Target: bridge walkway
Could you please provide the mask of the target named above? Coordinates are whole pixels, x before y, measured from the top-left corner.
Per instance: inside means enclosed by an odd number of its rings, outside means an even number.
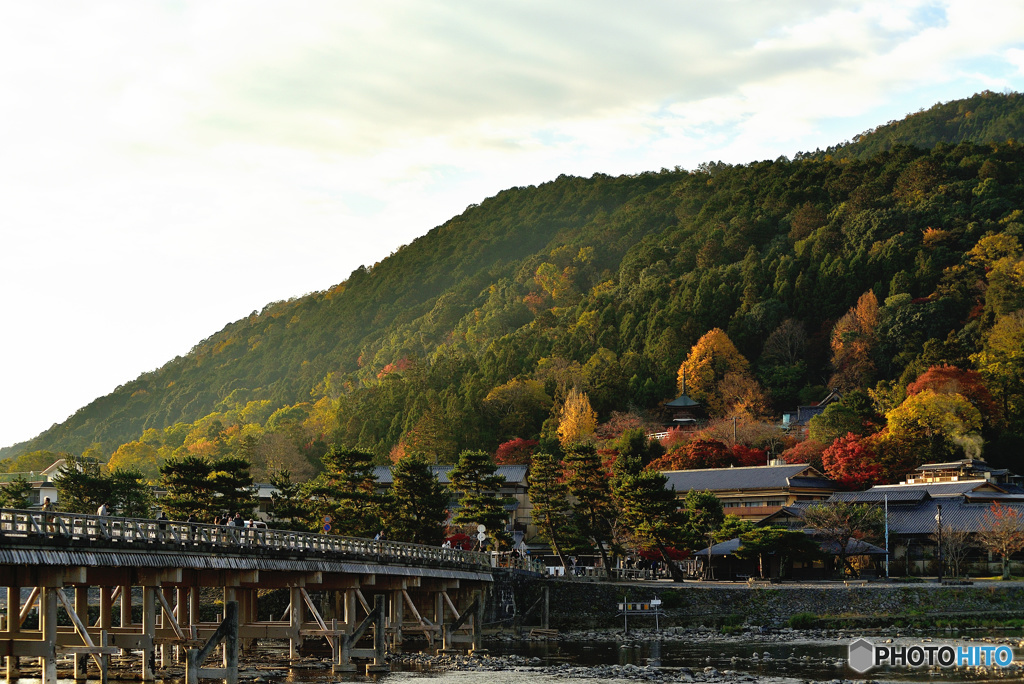
[[[105,677],[110,653],[141,652],[141,680],[155,680],[158,667],[185,660],[186,651],[198,649],[219,630],[229,602],[238,604],[237,637],[242,648],[252,647],[259,639],[287,639],[292,658],[306,638],[324,638],[331,645],[335,670],[352,671],[354,658],[370,658],[382,670],[384,639],[400,649],[403,633],[418,631],[447,649],[466,642],[478,648],[484,592],[491,582],[491,558],[486,554],[439,547],[291,531],[65,513],[0,509],[0,585],[7,587],[6,612],[0,620],[0,654],[6,655],[7,682],[18,679],[20,657],[40,657],[43,684],[55,684],[57,655],[72,655],[75,679],[85,678],[89,666]],[[288,608],[276,619],[259,619],[259,595],[269,589],[288,590]],[[364,634],[373,638],[373,648],[358,648],[354,638]],[[58,625],[57,614],[63,608],[73,626]],[[215,611],[209,598],[211,588],[220,597]],[[231,668],[224,662],[225,679],[231,680]]]

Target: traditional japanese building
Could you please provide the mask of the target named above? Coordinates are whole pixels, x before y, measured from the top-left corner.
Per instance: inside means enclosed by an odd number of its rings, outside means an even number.
[[[733,514],[747,520],[758,521],[794,503],[827,500],[836,490],[835,484],[816,469],[806,464],[779,465],[672,471],[662,472],[668,479],[667,486],[675,489],[677,498],[684,498],[690,490],[710,491],[720,499],[726,514]]]

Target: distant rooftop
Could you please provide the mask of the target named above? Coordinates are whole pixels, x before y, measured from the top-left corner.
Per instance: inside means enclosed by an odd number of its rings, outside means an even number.
[[[525,485],[528,466],[524,465],[505,465],[497,467],[495,474],[504,477],[507,484],[512,485]],[[380,484],[393,484],[392,466],[377,466],[374,470],[375,476]],[[449,474],[454,465],[431,465],[431,470],[438,478],[439,482],[445,485],[450,484]]]
[[[700,406],[700,404],[686,395],[684,394],[670,401],[665,403],[665,407],[678,408],[686,408]]]
[[[669,479],[667,485],[677,491],[722,491],[748,489],[770,489],[790,487],[833,488],[834,484],[814,468],[806,464],[790,464],[783,465],[668,471],[661,472]]]

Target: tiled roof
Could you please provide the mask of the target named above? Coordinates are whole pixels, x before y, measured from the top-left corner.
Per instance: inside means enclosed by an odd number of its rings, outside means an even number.
[[[686,395],[685,394],[665,403],[665,407],[678,408],[686,408],[700,406],[700,404]]]
[[[820,476],[818,472],[806,464],[780,466],[765,466],[669,471],[662,472],[668,479],[667,486],[679,492],[694,490],[725,491],[729,490],[782,488],[794,486],[807,486],[803,484],[792,485],[790,480],[795,479],[803,482],[810,480],[815,482],[814,486],[832,486],[831,482]]]
[[[890,535],[915,536],[927,536],[937,531],[937,522],[938,506],[942,506],[942,517],[944,527],[972,532],[978,532],[986,526],[986,515],[991,509],[991,502],[976,502],[969,500],[968,495],[956,497],[944,497],[934,498],[927,496],[916,502],[912,502],[908,505],[890,505],[888,509],[888,524]],[[790,515],[802,517],[805,505],[787,507],[782,510]],[[1024,515],[1024,501],[1007,501],[1003,503]],[[873,501],[881,508],[881,498]],[[846,495],[852,493],[840,493]]]
[[[887,555],[885,549],[861,540],[850,538],[847,543],[846,555]],[[717,556],[734,555],[741,545],[741,540],[737,537],[711,546],[711,556]],[[836,554],[837,544],[821,541],[820,546],[824,552]],[[708,556],[708,547],[694,551],[694,556]]]
[[[788,478],[790,488],[815,488],[834,489],[835,483],[826,477],[820,477],[816,476],[812,477],[797,476]]]
[[[893,505],[916,504],[929,497],[927,490],[915,488],[903,490],[887,491],[878,490],[873,488],[866,491],[850,492],[836,492],[829,499],[851,503],[869,503],[882,502],[886,500]]]
[[[942,463],[930,463],[919,466],[916,470],[922,472],[936,470],[951,470],[957,468],[970,468],[979,472],[1006,472],[1005,470],[1001,471],[996,471],[984,461],[975,459],[963,459],[957,461]]]
[[[866,491],[871,492],[888,493],[908,491],[925,491],[931,496],[954,496],[977,490],[981,488],[993,488],[997,491],[1003,491],[1001,486],[982,479],[952,482],[927,483],[908,485],[901,484],[897,485],[877,485]]]
[[[1001,502],[1017,502],[1024,503],[1024,493],[1018,491],[1008,492],[999,492],[979,491],[977,492],[968,492],[964,494],[965,500],[973,502],[978,501]]]
[[[865,541],[851,538],[847,542],[845,551],[846,555],[887,555],[888,552],[883,548]],[[838,543],[825,541],[818,543],[822,550],[826,553],[836,554],[838,550]]]
[[[515,485],[526,486],[526,477],[528,469],[527,465],[505,465],[497,467],[495,474],[504,477],[507,485]],[[392,466],[377,466],[373,471],[379,483],[388,485],[393,484]],[[434,465],[430,468],[438,478],[439,482],[444,485],[451,484],[448,476],[454,465]]]

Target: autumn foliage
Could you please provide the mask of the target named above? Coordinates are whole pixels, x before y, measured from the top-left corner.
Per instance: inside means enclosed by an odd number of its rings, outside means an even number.
[[[494,457],[496,465],[529,465],[533,454],[538,446],[538,441],[520,438],[516,438],[500,444],[496,451]]]
[[[823,470],[822,452],[829,446],[809,439],[798,443],[780,454],[781,459],[790,464],[798,464],[805,463],[822,472]]]
[[[982,415],[988,422],[998,422],[1000,412],[980,373],[972,370],[964,370],[951,365],[946,364],[938,366],[933,366],[906,387],[908,396],[913,396],[925,390],[930,390],[942,394],[959,394],[969,401]]]
[[[870,442],[862,437],[853,433],[848,433],[845,437],[837,438],[822,454],[822,462],[825,474],[842,488],[850,490],[860,490],[884,482],[882,466],[877,462],[877,457],[870,447]]]
[[[757,466],[767,465],[767,455],[764,450],[738,444],[731,447],[720,441],[707,439],[695,439],[655,460],[648,466],[648,470],[689,470],[700,469]]]
[[[721,416],[744,413],[755,416],[763,414],[768,404],[763,392],[750,371],[750,364],[723,330],[716,328],[704,334],[691,349],[689,354],[678,370],[677,379],[680,391],[701,402],[712,415]]]
[[[848,311],[834,326],[831,339],[833,375],[829,386],[844,390],[862,386],[872,379],[875,369],[870,353],[876,342],[875,331],[878,324],[879,312],[878,299],[870,290],[859,298],[857,304]]]
[[[597,425],[597,414],[592,408],[587,394],[574,387],[569,393],[562,408],[557,432],[559,440],[563,445],[567,445],[585,440],[593,434]]]

